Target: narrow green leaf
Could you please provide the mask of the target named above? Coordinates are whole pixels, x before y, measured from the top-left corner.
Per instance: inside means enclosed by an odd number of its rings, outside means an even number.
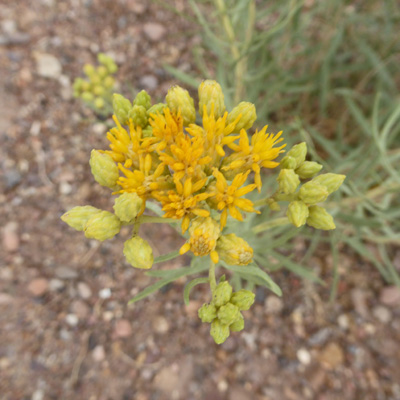
[[[175,258],[179,256],[180,255],[179,250],[176,250],[169,253],[159,256],[155,258],[153,264],[164,262]]]
[[[190,301],[189,297],[191,289],[198,284],[209,283],[209,278],[204,277],[200,277],[193,280],[186,284],[185,288],[184,289],[184,293],[183,293],[185,305],[188,305]]]

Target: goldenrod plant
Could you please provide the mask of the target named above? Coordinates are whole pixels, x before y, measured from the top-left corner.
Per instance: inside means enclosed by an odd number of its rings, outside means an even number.
[[[99,65],[97,67],[93,65],[89,64],[84,65],[83,71],[87,78],[76,78],[73,84],[73,91],[74,97],[79,98],[97,113],[101,115],[109,115],[111,110],[111,103],[112,95],[115,89],[115,84],[116,84],[114,76],[118,70],[117,66],[112,57],[100,52],[97,57]]]
[[[109,150],[92,150],[90,165],[95,181],[109,188],[115,196],[114,213],[89,206],[76,207],[64,214],[61,219],[75,229],[83,231],[86,237],[102,241],[114,237],[123,225],[132,225],[132,237],[125,242],[123,252],[128,263],[136,268],[149,270],[156,263],[188,253],[193,255],[191,266],[167,271],[148,271],[149,275],[161,278],[155,285],[150,286],[130,301],[134,302],[178,278],[208,271],[208,277],[200,277],[188,282],[184,292],[185,302],[188,302],[190,290],[197,284],[209,284],[211,292],[210,301],[199,309],[199,316],[202,321],[211,324],[210,333],[217,344],[223,343],[231,333],[244,329],[243,311],[249,310],[255,297],[250,289],[254,284],[266,286],[279,296],[282,291],[255,261],[251,238],[256,239],[257,230],[248,227],[266,221],[260,214],[266,209],[275,212],[287,204],[286,217],[270,220],[271,224],[294,225],[295,230],[305,225],[324,230],[335,229],[333,218],[321,204],[341,186],[345,176],[332,173],[318,175],[322,165],[306,160],[307,148],[304,142],[293,146],[279,162],[286,146],[281,132],[269,134],[267,126],[254,130],[253,125],[256,121],[256,109],[253,104],[241,102],[230,111],[226,109],[223,92],[219,84],[212,80],[204,80],[198,88],[199,102],[198,117],[194,101],[186,90],[176,85],[169,90],[164,103],[152,104],[150,96],[144,91],[140,92],[132,102],[116,93],[113,100],[115,126],[107,134]],[[145,223],[168,223],[178,227],[186,241],[180,249],[155,259],[150,244],[139,235],[139,226]],[[269,193],[263,193],[263,171],[279,169],[274,190],[266,188]],[[225,275],[217,277],[217,267],[223,267],[233,272],[234,290]],[[249,282],[248,289],[241,289],[237,279]],[[248,199],[249,194],[256,194],[257,200]],[[149,215],[146,211],[157,212],[159,216]]]

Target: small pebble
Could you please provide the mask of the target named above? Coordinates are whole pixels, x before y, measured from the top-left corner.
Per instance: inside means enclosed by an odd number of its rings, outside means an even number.
[[[99,362],[103,361],[105,358],[105,351],[103,346],[101,345],[99,345],[95,347],[92,352],[92,356],[94,360],[94,361]]]
[[[380,294],[380,302],[385,305],[389,306],[393,306],[400,305],[400,289],[396,286],[388,286],[384,288],[383,288]]]
[[[348,330],[349,328],[350,323],[349,318],[346,314],[341,314],[338,318],[337,320],[338,324],[342,330]]]
[[[49,287],[49,283],[47,279],[43,278],[36,278],[30,282],[27,289],[34,297],[40,297],[44,295],[47,291]]]
[[[73,327],[77,326],[79,321],[79,319],[77,315],[73,314],[67,314],[65,318],[67,324]]]
[[[19,247],[19,237],[17,232],[18,226],[19,225],[15,222],[9,222],[4,226],[3,231],[3,237],[2,237],[4,249],[7,251],[11,252],[15,252]]]
[[[60,194],[67,195],[71,193],[72,191],[72,185],[67,182],[61,182],[59,186],[59,190]]]
[[[266,312],[269,314],[278,314],[282,311],[283,307],[283,303],[281,299],[276,296],[271,295],[269,296],[268,296],[265,302]]]
[[[105,124],[101,123],[97,123],[93,125],[92,129],[95,134],[100,136],[105,134],[105,133],[107,130],[107,126]]]
[[[143,89],[154,90],[158,85],[158,80],[155,76],[151,75],[145,75],[141,77],[139,82],[141,87],[145,88]]]
[[[155,331],[160,334],[164,334],[168,332],[169,328],[169,324],[166,318],[162,316],[158,316],[153,320],[153,324],[152,324]]]
[[[297,352],[297,357],[301,364],[305,365],[309,365],[311,361],[311,356],[310,352],[306,349],[304,348],[300,348]]]
[[[77,286],[78,292],[81,298],[86,299],[90,298],[92,294],[92,292],[89,286],[84,282],[79,282]]]
[[[33,394],[31,398],[31,400],[43,400],[44,398],[44,394],[42,390],[36,390]]]
[[[154,23],[150,22],[151,23],[145,23],[143,27],[143,31],[148,38],[149,39],[154,42],[158,41],[162,39],[166,33],[166,28],[162,25],[158,23]]]
[[[60,266],[55,269],[55,274],[58,278],[63,279],[73,279],[77,277],[78,277],[78,273],[73,269],[65,266]]]
[[[127,320],[123,319],[119,319],[121,320],[116,321],[114,331],[115,336],[120,338],[124,338],[128,337],[132,334],[132,330],[131,323]]]
[[[342,364],[343,364],[344,360],[344,356],[342,348],[337,343],[333,342],[331,342],[323,348],[322,352],[320,353],[319,358],[320,361],[325,367],[333,369],[337,367]]]
[[[52,291],[57,291],[62,290],[65,286],[64,282],[62,280],[58,279],[51,279],[49,283],[49,289]]]
[[[111,289],[109,288],[104,288],[99,291],[99,297],[103,299],[107,299],[111,297],[112,293],[111,294]]]
[[[375,306],[372,312],[375,318],[377,319],[381,322],[385,324],[389,323],[391,320],[392,319],[392,315],[391,311],[387,308],[383,306]]]

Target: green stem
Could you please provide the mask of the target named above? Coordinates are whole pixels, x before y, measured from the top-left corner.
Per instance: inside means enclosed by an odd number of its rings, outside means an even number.
[[[287,217],[280,217],[260,224],[255,226],[252,228],[252,232],[256,234],[273,228],[279,226],[287,225],[290,224],[290,223]]]
[[[139,224],[146,223],[176,223],[177,221],[176,219],[170,218],[157,217],[153,216],[143,215],[139,217],[138,216],[137,222],[141,223]]]
[[[215,265],[212,260],[210,260],[209,274],[209,278],[210,288],[213,295],[217,285],[216,281],[215,270]]]

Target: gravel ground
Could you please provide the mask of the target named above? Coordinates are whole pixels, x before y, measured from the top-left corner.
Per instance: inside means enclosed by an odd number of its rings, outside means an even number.
[[[144,88],[159,100],[176,81],[163,71],[162,64],[169,63],[187,72],[193,71],[191,49],[199,40],[192,25],[157,5],[135,0],[43,0],[11,2],[3,0],[0,4],[0,165],[0,220],[2,245],[0,254],[0,399],[5,400],[45,400],[49,399],[120,400],[205,399],[209,400],[400,399],[400,290],[384,285],[376,269],[342,248],[338,300],[333,304],[328,303],[329,288],[304,282],[285,272],[275,273],[273,277],[284,289],[282,300],[262,289],[257,290],[256,303],[246,314],[246,331],[233,335],[221,346],[214,345],[207,326],[198,320],[197,310],[209,295],[205,288],[195,288],[190,306],[184,306],[182,296],[185,280],[180,281],[136,304],[127,307],[128,299],[151,282],[150,278],[128,266],[122,256],[123,241],[130,233],[124,229],[117,238],[100,245],[69,228],[58,219],[71,206],[88,204],[111,210],[112,202],[107,190],[94,183],[88,165],[90,149],[106,147],[105,126],[71,96],[71,83],[86,62],[94,62],[97,51],[105,51],[114,56],[121,68],[118,74],[124,92]],[[182,241],[167,227],[144,227],[141,233],[153,246],[157,255],[178,247]],[[325,273],[329,282],[332,260],[322,248],[309,266]],[[162,268],[174,268],[184,265],[186,259],[182,256]],[[303,252],[308,244],[300,239],[295,243],[296,251]],[[168,2],[183,11],[185,1]],[[400,270],[400,253],[398,249],[394,262]]]

